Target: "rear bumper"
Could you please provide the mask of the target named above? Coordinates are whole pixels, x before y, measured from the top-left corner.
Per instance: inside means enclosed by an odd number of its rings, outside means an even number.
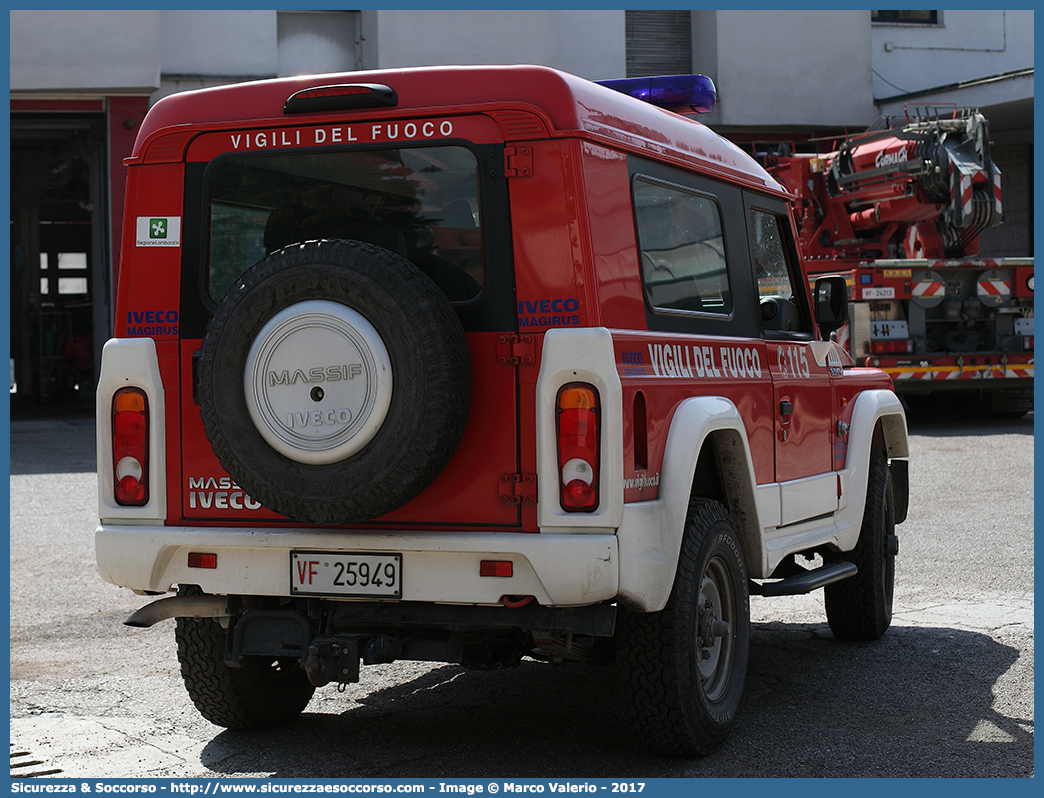
[[[953,356],[942,358],[930,358],[926,363],[918,363],[913,355],[898,359],[872,355],[866,359],[867,366],[875,364],[893,379],[897,391],[924,392],[946,390],[1005,390],[1024,387],[1032,388],[1034,373],[1034,353],[1011,354],[1006,356],[999,353],[980,354],[971,352],[965,359]]]
[[[505,532],[355,532],[343,534],[328,530],[141,526],[104,524],[96,529],[96,559],[103,580],[141,592],[165,593],[178,584],[198,584],[205,593],[228,595],[291,596],[291,551],[401,553],[403,560],[403,600],[461,604],[498,605],[502,596],[533,596],[543,606],[581,606],[609,600],[618,593],[619,575],[616,536],[608,534],[540,534]],[[511,560],[514,564],[512,577],[481,577],[479,571],[481,560]],[[217,554],[217,568],[209,569],[188,567],[189,551]]]

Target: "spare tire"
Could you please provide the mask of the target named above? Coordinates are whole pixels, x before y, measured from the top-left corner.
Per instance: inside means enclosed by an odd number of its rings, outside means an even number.
[[[249,269],[225,294],[206,330],[198,370],[198,396],[206,434],[222,467],[253,499],[291,520],[321,524],[353,523],[384,515],[418,496],[448,464],[463,434],[471,402],[470,352],[459,319],[443,292],[412,263],[385,249],[358,241],[324,240],[296,244],[269,255]]]

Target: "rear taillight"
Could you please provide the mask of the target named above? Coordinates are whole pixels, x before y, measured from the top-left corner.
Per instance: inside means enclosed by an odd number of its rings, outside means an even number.
[[[137,388],[124,388],[115,393],[112,404],[112,431],[113,471],[115,498],[119,505],[142,506],[148,502],[148,404],[145,392]]]
[[[598,394],[592,386],[572,384],[561,388],[558,397],[558,460],[560,472],[561,507],[568,512],[590,512],[598,507],[598,486],[599,417]]]

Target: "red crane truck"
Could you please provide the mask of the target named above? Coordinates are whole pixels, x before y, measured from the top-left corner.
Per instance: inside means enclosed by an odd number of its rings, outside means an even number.
[[[858,363],[879,367],[892,377],[898,394],[908,403],[959,400],[963,409],[978,415],[1018,417],[1033,408],[1033,258],[989,259],[979,255],[979,231],[1000,223],[1002,217],[1001,174],[991,158],[987,119],[976,110],[911,108],[901,117],[882,117],[864,133],[847,138],[832,153],[807,155],[776,151],[763,156],[767,170],[797,196],[796,214],[803,260],[810,279],[821,273],[844,273],[851,288],[850,324],[837,335]]]

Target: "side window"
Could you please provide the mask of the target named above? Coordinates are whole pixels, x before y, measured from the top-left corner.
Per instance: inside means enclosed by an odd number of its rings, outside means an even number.
[[[733,301],[725,255],[721,211],[714,198],[675,186],[637,178],[633,184],[633,196],[643,284],[649,302],[653,310],[671,312],[692,312],[729,316],[733,310]]]
[[[751,209],[750,228],[751,250],[759,296],[760,312],[763,329],[770,336],[774,333],[807,333],[810,329],[802,311],[802,295],[797,291],[789,265],[782,217],[757,209]]]

